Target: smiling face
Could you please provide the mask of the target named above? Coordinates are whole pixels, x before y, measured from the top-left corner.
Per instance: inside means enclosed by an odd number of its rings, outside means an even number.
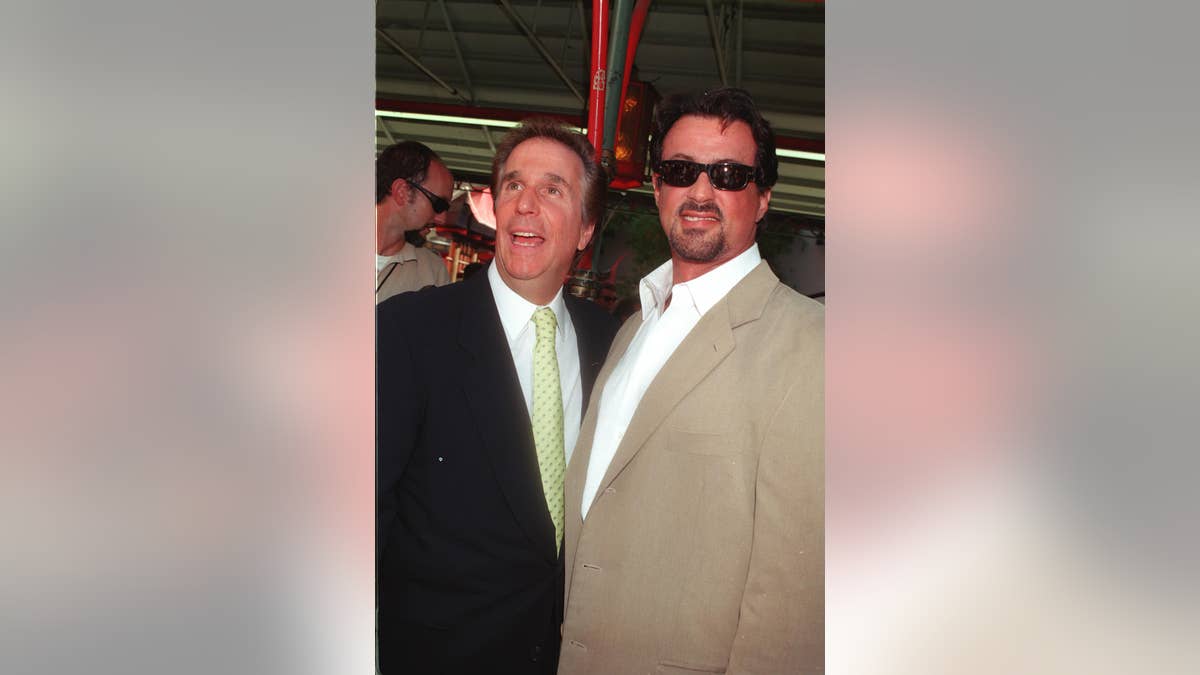
[[[548,304],[561,287],[576,252],[586,247],[595,224],[583,222],[583,163],[574,152],[556,141],[536,136],[517,145],[502,166],[494,203],[496,222],[496,258],[498,272],[507,285],[528,301],[538,305]]]
[[[747,250],[755,242],[756,224],[767,211],[772,190],[759,188],[753,181],[740,191],[716,190],[711,184],[708,176],[702,173],[692,185],[685,187],[671,187],[655,176],[654,191],[662,225],[671,246],[675,283],[689,281],[713,269]],[[750,166],[755,166],[756,145],[749,125],[738,119],[722,130],[719,118],[687,115],[675,122],[663,139],[662,160],[686,160],[704,164],[719,162],[734,162]]]

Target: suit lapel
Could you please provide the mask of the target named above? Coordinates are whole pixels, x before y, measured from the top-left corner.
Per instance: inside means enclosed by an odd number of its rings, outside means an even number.
[[[463,283],[473,286],[461,318],[459,340],[462,347],[471,357],[471,362],[462,372],[462,385],[469,412],[480,428],[485,451],[490,460],[496,478],[515,517],[536,547],[551,561],[557,560],[554,527],[546,507],[528,413],[513,361],[494,301],[486,273],[482,271]]]
[[[735,349],[733,329],[760,316],[768,298],[778,280],[763,261],[704,315],[667,361],[647,389],[601,482],[597,494],[610,484],[639,451],[675,407]],[[636,331],[631,331],[620,351],[622,358]],[[607,380],[607,367],[603,377]]]
[[[724,306],[719,302],[701,320],[670,357],[649,386],[636,410],[599,487],[601,491],[609,485],[638,452],[675,406],[734,349],[734,341]]]

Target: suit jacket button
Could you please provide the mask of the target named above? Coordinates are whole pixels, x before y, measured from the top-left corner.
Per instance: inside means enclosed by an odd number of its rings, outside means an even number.
[[[541,645],[534,645],[531,651],[531,661],[536,662],[539,660],[541,651]]]

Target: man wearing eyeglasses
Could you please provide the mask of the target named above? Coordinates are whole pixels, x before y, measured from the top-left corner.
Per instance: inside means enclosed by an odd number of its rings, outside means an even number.
[[[423,143],[406,141],[388,147],[381,152],[376,162],[377,222],[377,303],[397,294],[430,286],[441,286],[450,282],[444,259],[437,254],[407,241],[408,237],[429,226],[444,224],[453,182],[451,174],[439,157]]]
[[[773,132],[746,91],[722,89],[698,94],[669,96],[656,108],[651,143],[654,194],[672,258],[640,281],[642,311],[631,316],[617,335],[601,373],[566,476],[566,606],[559,674],[658,672],[804,673],[823,672],[823,306],[782,285],[760,256],[755,240],[757,225],[767,212],[778,169]]]

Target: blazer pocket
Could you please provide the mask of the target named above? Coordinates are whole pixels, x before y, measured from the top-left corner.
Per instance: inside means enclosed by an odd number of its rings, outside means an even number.
[[[672,674],[683,675],[699,673],[711,673],[722,675],[727,671],[721,667],[714,667],[691,664],[669,660],[662,660],[657,665],[656,672],[669,675]]]
[[[720,432],[698,431],[670,428],[668,448],[673,451],[691,454],[713,456],[722,456],[737,455],[742,453],[745,440],[744,435],[731,432]]]

